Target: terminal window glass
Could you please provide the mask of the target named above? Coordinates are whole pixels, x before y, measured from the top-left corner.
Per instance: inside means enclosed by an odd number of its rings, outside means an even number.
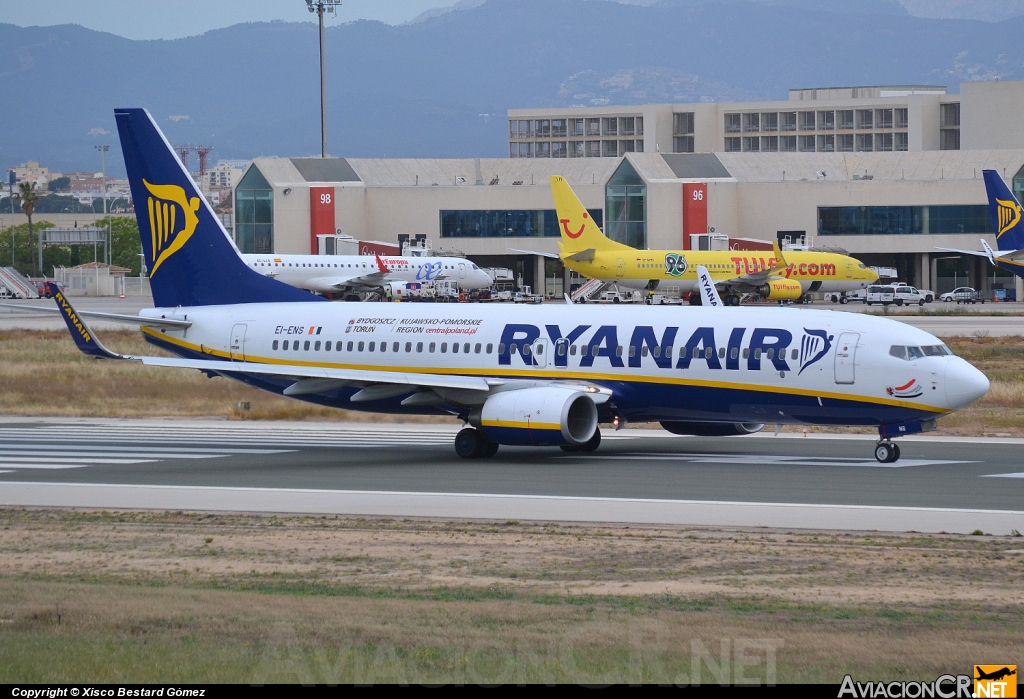
[[[535,237],[560,237],[556,213],[554,209],[543,210],[440,210],[441,238]],[[599,210],[587,210],[591,217],[600,228],[603,223],[603,212]]]
[[[725,116],[725,131],[728,133],[735,133],[741,131],[741,114],[737,113],[727,113]]]
[[[779,115],[779,122],[780,130],[785,131],[795,131],[797,128],[797,112],[781,112]]]
[[[242,253],[257,254],[273,254],[273,190],[256,166],[252,166],[239,183],[235,193],[235,227],[236,243]]]
[[[811,111],[804,111],[799,113],[800,121],[800,130],[814,130],[815,126],[815,112]]]
[[[908,134],[905,132],[898,132],[893,134],[894,151],[908,151]]]
[[[818,235],[951,234],[977,234],[992,233],[992,227],[987,205],[937,205],[927,206],[818,207]]]
[[[673,152],[678,153],[694,153],[694,136],[673,136]],[[739,139],[726,138],[726,142]]]
[[[606,209],[608,218],[605,234],[616,241],[632,247],[642,249],[646,248],[646,184],[628,161],[623,161],[609,180],[606,189]]]
[[[1024,166],[1014,175],[1012,182],[1012,189],[1019,202],[1024,196],[1024,171]]]
[[[687,112],[685,113],[677,113],[673,114],[673,135],[687,135],[695,133],[694,126],[694,112]],[[727,114],[726,130],[730,132],[729,126],[728,117],[737,115]]]

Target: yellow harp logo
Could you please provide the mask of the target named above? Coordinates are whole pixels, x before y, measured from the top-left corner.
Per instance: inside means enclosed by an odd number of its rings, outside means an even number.
[[[1021,206],[1012,200],[1002,200],[996,199],[997,205],[998,230],[997,238],[1017,225],[1020,221],[1022,213]]]
[[[197,212],[201,201],[197,196],[188,199],[183,188],[176,185],[154,185],[142,180],[151,195],[148,199],[148,210],[151,233],[151,243],[152,267],[149,272],[150,278],[165,260],[182,248],[194,232],[198,222]],[[178,224],[179,208],[181,212],[181,230],[177,228]]]

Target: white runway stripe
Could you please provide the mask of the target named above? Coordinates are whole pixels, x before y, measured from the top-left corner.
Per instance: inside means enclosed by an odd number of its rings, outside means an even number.
[[[14,463],[4,463],[3,465],[9,468],[39,470],[55,470],[85,468],[93,464],[74,462],[76,463],[46,464]],[[12,473],[15,471],[2,471],[1,473]]]
[[[127,464],[150,463],[157,459],[101,458],[88,457],[75,454],[64,454],[57,457],[32,454],[17,456],[0,456],[0,464],[7,466],[14,463],[27,462],[26,456],[39,458],[41,462],[72,462],[78,464]]]
[[[168,453],[131,450],[127,451],[115,450],[93,451],[84,452],[76,449],[60,450],[47,449],[43,450],[20,449],[14,450],[0,448],[0,461],[5,457],[14,457],[35,456],[41,458],[59,458],[74,457],[97,458],[104,457],[121,459],[134,458],[142,458],[151,460],[160,459],[195,459],[222,458],[229,455],[224,454],[188,452]]]

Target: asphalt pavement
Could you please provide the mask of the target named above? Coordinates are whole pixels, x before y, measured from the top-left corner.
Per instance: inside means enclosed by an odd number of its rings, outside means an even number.
[[[567,454],[556,448],[502,447],[493,460],[462,460],[451,445],[457,428],[445,425],[302,423],[259,423],[171,420],[45,420],[6,418],[0,421],[0,504],[338,513],[858,529],[1007,533],[1024,528],[1024,466],[1018,456],[1024,440],[910,437],[901,440],[902,458],[894,464],[879,464],[872,456],[873,439],[868,437],[779,435],[718,438],[677,437],[660,430],[605,431],[601,448],[593,454]]]

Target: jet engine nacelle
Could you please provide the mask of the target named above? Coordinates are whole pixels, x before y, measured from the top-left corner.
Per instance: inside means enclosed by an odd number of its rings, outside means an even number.
[[[764,423],[719,423],[697,422],[670,422],[664,421],[660,423],[664,429],[674,434],[681,435],[710,436],[728,436],[754,434],[764,428]]]
[[[779,279],[770,281],[758,288],[758,293],[764,298],[770,300],[795,300],[800,298],[803,294],[803,288],[799,282],[792,280],[787,280]]]
[[[470,422],[480,429],[490,441],[498,444],[539,446],[548,445],[579,445],[588,442],[596,432],[598,423],[597,407],[589,395],[575,388],[553,386],[531,388],[500,392],[490,396],[476,414],[470,416]]]

